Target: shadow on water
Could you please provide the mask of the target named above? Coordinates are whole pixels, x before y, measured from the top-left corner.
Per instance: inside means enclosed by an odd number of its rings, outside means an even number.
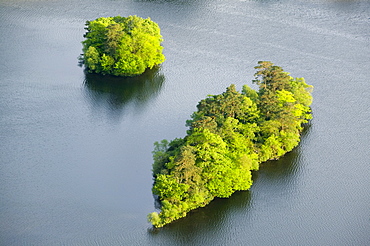
[[[198,240],[206,235],[216,233],[230,222],[230,216],[233,214],[243,213],[249,210],[252,196],[251,191],[241,191],[233,194],[230,198],[226,199],[216,198],[204,208],[199,208],[193,211],[189,212],[187,216],[158,229],[153,227],[148,229],[148,233],[152,240],[170,240],[172,245],[194,245],[200,241]]]
[[[149,69],[139,76],[133,77],[119,77],[96,74],[90,74],[85,72],[84,89],[85,96],[91,105],[93,110],[107,114],[108,117],[114,119],[120,119],[122,115],[133,109],[136,113],[142,111],[147,104],[160,93],[160,92],[165,80],[165,76],[161,72],[159,67],[155,68]]]
[[[299,172],[301,168],[300,164],[303,155],[301,155],[302,144],[304,141],[305,137],[309,135],[310,130],[312,122],[308,122],[305,126],[301,134],[301,140],[298,146],[296,147],[290,152],[286,154],[278,160],[273,160],[261,163],[259,171],[253,172],[253,179],[255,184],[260,181],[259,179],[261,176],[261,182],[265,185],[273,185],[271,186],[285,185],[289,186],[294,180]]]
[[[190,245],[206,235],[211,235],[225,230],[225,228],[232,226],[230,221],[235,221],[234,217],[239,217],[243,220],[250,220],[253,216],[253,207],[258,205],[259,201],[253,201],[253,194],[270,190],[269,192],[275,192],[275,189],[287,189],[295,183],[294,181],[297,177],[297,169],[298,171],[301,156],[300,145],[294,149],[283,157],[276,161],[269,161],[262,164],[260,170],[253,173],[254,184],[251,190],[237,192],[227,199],[215,199],[210,204],[203,208],[199,208],[189,213],[186,217],[173,222],[170,224],[158,229],[154,228],[149,228],[148,233],[151,240],[170,240],[175,245]],[[307,124],[302,132],[301,139],[304,139],[309,133],[311,124]],[[265,188],[252,189],[258,183]]]

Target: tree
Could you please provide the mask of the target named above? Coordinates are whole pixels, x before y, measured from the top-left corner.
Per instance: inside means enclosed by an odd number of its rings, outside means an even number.
[[[216,197],[226,198],[239,190],[248,190],[252,184],[251,170],[258,170],[260,163],[267,160],[277,159],[294,148],[299,143],[302,124],[306,123],[311,117],[309,107],[312,101],[311,91],[312,87],[306,84],[303,78],[293,78],[281,68],[270,62],[258,62],[255,82],[260,87],[258,92],[245,85],[241,93],[237,91],[235,85],[231,85],[222,93],[218,95],[210,95],[198,103],[196,112],[191,115],[192,119],[187,121],[188,131],[184,138],[174,140],[170,142],[164,140],[160,143],[155,143],[153,171],[154,182],[153,193],[158,196],[161,203],[161,211],[148,214],[148,220],[156,227],[160,227],[186,215],[190,210],[204,206],[210,202]]]
[[[306,84],[304,78],[293,78],[280,67],[274,65],[273,63],[265,61],[260,61],[256,67],[255,79],[253,82],[259,85],[259,91],[258,108],[260,109],[262,118],[259,124],[261,131],[259,134],[259,141],[261,145],[260,154],[260,161],[264,161],[270,159],[276,159],[287,152],[291,151],[299,142],[299,135],[302,128],[302,124],[307,122],[313,116],[309,115],[311,111],[309,107],[312,102],[311,92],[313,87]]]
[[[93,73],[111,74],[117,76],[133,76],[141,74],[148,68],[161,64],[166,59],[162,53],[163,47],[160,45],[163,40],[161,35],[159,26],[149,18],[145,19],[135,16],[123,17],[117,16],[115,17],[102,17],[95,20],[86,22],[86,28],[87,32],[83,36],[87,39],[82,42],[83,46],[83,53],[80,58],[82,62],[85,66],[88,72]]]

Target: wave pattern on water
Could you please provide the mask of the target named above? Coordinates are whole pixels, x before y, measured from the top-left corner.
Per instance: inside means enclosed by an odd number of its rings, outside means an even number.
[[[370,131],[368,125],[370,90],[368,84],[370,61],[370,5],[369,1],[301,0],[261,1],[252,0],[242,1],[200,1],[62,0],[0,0],[0,74],[0,242],[5,245],[244,245],[248,244],[263,245],[279,244],[284,245],[366,245],[370,240],[368,232],[370,175],[368,165]],[[263,164],[260,171],[254,173],[254,184],[250,191],[236,193],[229,199],[217,199],[208,206],[194,211],[184,218],[160,230],[152,229],[145,216],[155,209],[151,192],[152,182],[151,172],[153,141],[185,136],[185,121],[195,109],[197,102],[210,94],[219,94],[233,82],[240,89],[243,84],[252,85],[254,67],[258,60],[270,60],[296,76],[305,77],[308,84],[314,85],[313,119],[297,148],[280,160]],[[145,79],[132,79],[123,85],[117,80],[86,75],[78,63],[77,57],[81,52],[85,21],[102,16],[133,15],[151,18],[159,23],[164,39],[164,52],[167,59],[158,71]]]

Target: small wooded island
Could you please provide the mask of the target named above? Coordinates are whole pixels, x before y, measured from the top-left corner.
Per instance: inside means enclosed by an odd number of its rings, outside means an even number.
[[[86,28],[87,32],[83,36],[87,39],[82,42],[83,46],[83,53],[80,57],[81,63],[85,65],[86,69],[89,73],[96,73],[113,75],[118,76],[133,76],[141,74],[147,69],[164,62],[165,57],[162,53],[163,47],[160,45],[163,40],[161,35],[159,26],[149,18],[145,19],[135,16],[131,16],[125,17],[117,16],[115,17],[102,17],[95,20],[86,22]]]
[[[154,179],[153,194],[157,195],[161,205],[161,213],[153,212],[148,215],[148,220],[156,227],[160,227],[184,216],[191,210],[204,206],[211,202],[215,197],[224,198],[230,197],[237,190],[248,190],[252,184],[251,170],[258,170],[260,163],[269,160],[277,159],[293,149],[299,142],[303,124],[312,118],[310,107],[312,100],[311,92],[313,87],[305,83],[304,78],[293,78],[279,66],[267,61],[260,61],[256,67],[257,71],[253,82],[259,86],[259,90],[255,91],[245,84],[241,92],[237,92],[235,85],[229,86],[224,93],[217,95],[211,95],[198,103],[196,111],[187,122],[188,129],[186,137],[170,141],[164,140],[155,143],[155,148],[153,152],[153,173]]]

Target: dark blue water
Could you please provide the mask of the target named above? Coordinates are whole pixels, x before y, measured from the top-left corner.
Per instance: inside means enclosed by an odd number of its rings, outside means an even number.
[[[370,241],[370,170],[369,166],[370,146],[370,106],[370,1],[313,0],[177,1],[27,0],[0,0],[0,245],[367,245]],[[196,108],[197,102],[208,95],[221,93],[233,82],[240,90],[243,84],[252,85],[254,68],[259,60],[269,60],[282,67],[294,77],[304,77],[314,88],[313,119],[304,134],[300,146],[278,161],[266,162],[254,176],[254,185],[250,191],[237,193],[228,199],[220,199],[159,230],[154,230],[146,220],[146,215],[156,209],[151,192],[151,153],[154,141],[185,136],[185,122]],[[85,21],[115,15],[149,17],[160,25],[164,41],[164,52],[167,59],[159,69],[148,71],[142,76],[130,79],[107,78],[95,75],[86,75],[76,59],[81,52]]]

